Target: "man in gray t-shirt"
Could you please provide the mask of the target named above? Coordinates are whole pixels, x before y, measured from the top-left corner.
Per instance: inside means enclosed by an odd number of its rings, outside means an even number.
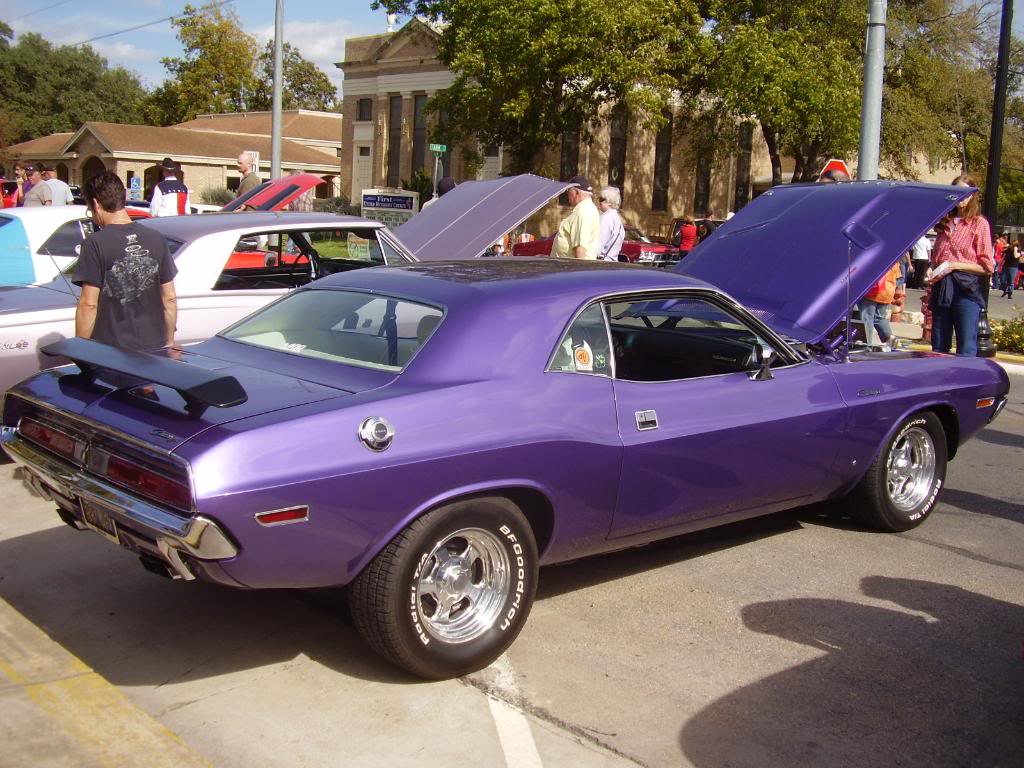
[[[126,195],[124,186],[117,175],[106,171],[85,183],[83,193],[99,229],[84,241],[73,281],[82,287],[75,320],[76,335],[123,348],[141,350],[173,345],[177,314],[174,282],[176,267],[163,237],[154,230],[132,221],[124,209]]]
[[[30,166],[26,169],[27,179],[32,185],[30,191],[24,195],[24,207],[47,206],[52,204],[52,192],[49,186],[45,182],[43,175],[44,167],[40,162]]]

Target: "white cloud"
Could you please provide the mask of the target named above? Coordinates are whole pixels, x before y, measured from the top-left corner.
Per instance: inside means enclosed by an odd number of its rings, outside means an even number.
[[[299,51],[302,56],[315,64],[327,74],[340,93],[344,73],[334,64],[344,59],[344,45],[345,39],[373,33],[374,31],[361,28],[348,19],[337,19],[329,21],[284,22],[284,40]],[[271,25],[251,31],[263,47],[273,37],[275,28]],[[384,32],[383,28],[377,31]]]

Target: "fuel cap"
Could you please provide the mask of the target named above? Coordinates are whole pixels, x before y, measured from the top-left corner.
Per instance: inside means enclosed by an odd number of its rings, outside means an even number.
[[[376,451],[383,451],[389,447],[394,437],[394,428],[388,421],[380,417],[369,417],[363,421],[358,430],[358,435],[361,441],[370,449]]]

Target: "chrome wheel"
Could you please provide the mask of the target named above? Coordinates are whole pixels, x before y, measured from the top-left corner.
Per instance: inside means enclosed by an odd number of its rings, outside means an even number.
[[[436,544],[429,556],[422,562],[416,586],[416,606],[420,621],[430,634],[445,642],[462,643],[477,639],[495,624],[509,595],[511,580],[510,560],[502,541],[491,532],[477,528],[465,528],[452,533]]]
[[[887,461],[887,490],[890,501],[900,511],[909,512],[918,507],[932,491],[936,473],[936,454],[932,436],[926,429],[916,426],[903,433],[891,449]]]

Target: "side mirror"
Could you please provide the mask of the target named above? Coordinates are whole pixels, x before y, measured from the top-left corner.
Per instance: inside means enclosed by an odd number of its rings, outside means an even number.
[[[774,355],[774,351],[770,348],[765,347],[760,344],[756,344],[754,348],[754,358],[759,361],[758,369],[750,374],[749,377],[752,381],[759,381],[772,380],[774,376],[771,370],[771,365]]]

